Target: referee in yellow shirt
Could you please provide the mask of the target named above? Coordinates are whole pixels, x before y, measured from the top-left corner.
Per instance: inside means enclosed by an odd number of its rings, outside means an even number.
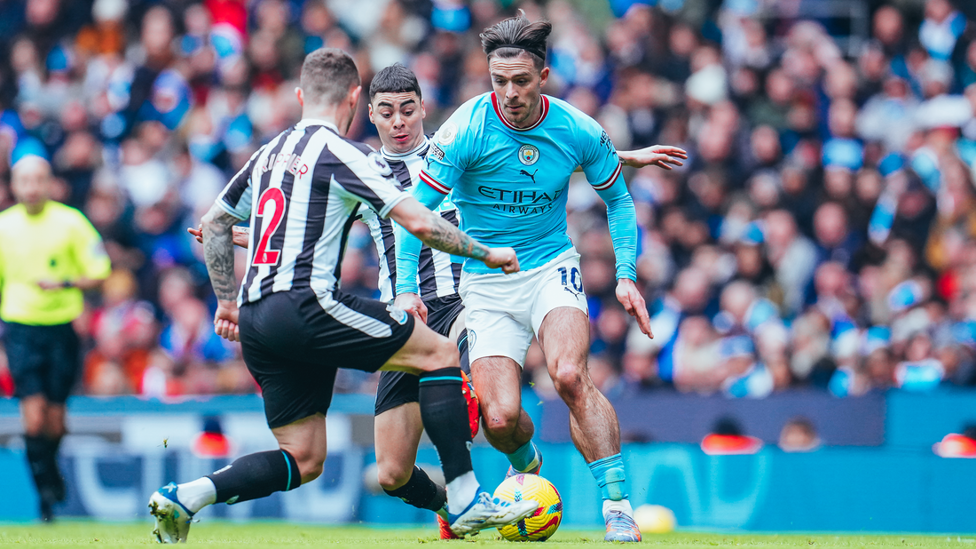
[[[25,156],[12,167],[11,191],[19,204],[0,213],[0,319],[4,321],[6,350],[24,425],[27,457],[39,496],[41,520],[52,520],[52,505],[65,499],[65,486],[57,465],[58,446],[65,431],[65,402],[80,373],[81,361],[78,338],[71,324],[83,311],[83,290],[95,289],[110,273],[110,262],[98,233],[82,213],[75,209],[50,200],[51,168],[47,161],[37,156]]]

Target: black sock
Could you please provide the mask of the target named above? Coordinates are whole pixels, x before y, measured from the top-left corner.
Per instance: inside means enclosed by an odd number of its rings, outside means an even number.
[[[402,499],[406,503],[418,508],[431,510],[436,512],[446,505],[446,490],[432,481],[424,470],[414,465],[413,474],[405,485],[393,490],[384,490],[388,495]]]
[[[39,495],[43,497],[49,483],[50,475],[50,461],[49,457],[50,449],[49,438],[42,436],[24,436],[26,454],[32,476]]]
[[[66,489],[64,480],[59,467],[57,459],[62,437],[59,437],[47,439],[48,445],[47,464],[49,485],[55,500],[60,502],[65,500],[66,496]]]
[[[279,449],[246,455],[236,460],[226,467],[206,477],[214,483],[216,491],[216,503],[226,503],[231,504],[265,497],[275,492],[291,490],[301,485],[301,477],[297,462],[287,451]]]
[[[449,367],[421,374],[419,382],[419,399],[423,424],[428,435],[438,452],[447,484],[458,477],[473,470],[469,448],[472,439],[468,422],[467,407],[461,388],[460,367]]]

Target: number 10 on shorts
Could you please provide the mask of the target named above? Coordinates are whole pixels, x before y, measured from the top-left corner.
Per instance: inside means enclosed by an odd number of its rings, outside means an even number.
[[[583,286],[580,272],[578,268],[574,267],[568,270],[566,267],[560,267],[557,269],[561,276],[561,284],[568,289],[571,288],[576,292],[581,293],[583,292]]]

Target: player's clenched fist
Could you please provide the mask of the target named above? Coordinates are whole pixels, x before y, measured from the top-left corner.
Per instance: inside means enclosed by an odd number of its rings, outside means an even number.
[[[415,293],[403,293],[396,296],[394,306],[399,308],[412,315],[422,322],[426,324],[427,320],[428,310],[419,295]]]
[[[215,333],[223,338],[233,342],[240,341],[239,321],[238,318],[239,312],[236,303],[230,302],[218,301],[218,305],[214,319]]]
[[[515,273],[519,271],[519,263],[516,253],[513,248],[507,247],[501,248],[489,248],[489,253],[483,260],[486,265],[491,268],[501,268],[505,274],[510,274]]]

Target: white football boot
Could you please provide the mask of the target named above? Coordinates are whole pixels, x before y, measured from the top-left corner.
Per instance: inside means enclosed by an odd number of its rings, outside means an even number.
[[[161,488],[151,496],[149,503],[150,513],[155,519],[155,526],[153,533],[159,543],[173,543],[186,542],[188,532],[193,515],[179,500],[177,496],[177,484],[171,483]]]
[[[494,498],[486,492],[480,492],[461,514],[449,514],[450,528],[456,535],[461,536],[474,534],[482,530],[510,524],[531,516],[537,509],[539,505],[535,500],[526,500],[515,502],[509,502]]]

